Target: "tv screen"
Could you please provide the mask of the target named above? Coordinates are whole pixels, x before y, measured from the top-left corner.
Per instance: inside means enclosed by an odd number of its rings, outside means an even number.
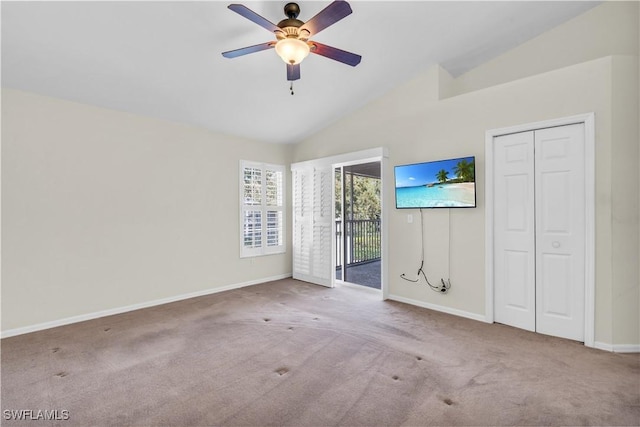
[[[395,185],[396,209],[438,208],[476,208],[475,173],[475,156],[395,166]]]

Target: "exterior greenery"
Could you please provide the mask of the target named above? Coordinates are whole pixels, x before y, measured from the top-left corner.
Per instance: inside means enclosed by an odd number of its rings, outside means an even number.
[[[344,214],[347,221],[344,227],[346,237],[352,239],[350,246],[352,253],[347,255],[348,264],[361,262],[380,258],[381,254],[380,237],[380,222],[381,206],[380,202],[381,186],[381,179],[345,173],[345,197],[347,201]],[[342,185],[340,173],[337,171],[335,183],[336,200],[335,205],[335,216],[339,231],[342,227],[342,208],[341,191]],[[351,206],[350,200],[354,200]],[[337,264],[340,265],[340,259]]]
[[[353,220],[379,220],[381,210],[380,199],[380,192],[381,190],[380,179],[355,175],[345,174],[346,178],[345,196],[347,200],[351,200],[351,185],[350,180],[353,176]],[[342,201],[340,197],[342,183],[337,172],[335,183],[336,200],[335,205],[335,217],[340,220],[341,214]],[[352,219],[351,215],[349,203],[347,203],[345,215],[348,219]]]

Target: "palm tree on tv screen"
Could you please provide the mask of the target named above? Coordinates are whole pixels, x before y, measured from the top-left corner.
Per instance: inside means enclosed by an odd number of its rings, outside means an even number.
[[[443,169],[441,169],[441,170],[437,172],[436,177],[440,183],[443,183],[447,181],[449,172]]]
[[[474,169],[474,162],[469,163],[466,159],[463,159],[458,162],[454,169],[454,173],[456,174],[457,178],[464,182],[473,182],[475,174]]]

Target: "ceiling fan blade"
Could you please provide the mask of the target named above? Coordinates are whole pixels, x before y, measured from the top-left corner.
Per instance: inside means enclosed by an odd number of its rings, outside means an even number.
[[[346,1],[336,0],[330,4],[300,27],[300,30],[308,30],[311,36],[318,33],[324,29],[337,22],[352,13],[352,10],[350,6]]]
[[[310,52],[332,59],[336,61],[341,62],[354,67],[361,62],[361,56],[356,54],[326,45],[314,41],[308,43],[312,46]]]
[[[300,64],[296,64],[294,65],[290,64],[286,64],[287,68],[287,79],[288,81],[292,81],[300,79]]]
[[[229,4],[228,8],[244,17],[261,26],[271,32],[277,32],[282,30],[271,22],[265,18],[259,15],[250,9],[243,5],[239,4]]]
[[[224,52],[223,51],[222,55],[227,58],[234,58],[240,56],[265,50],[275,47],[275,42],[267,42],[260,44],[246,47],[230,51]]]

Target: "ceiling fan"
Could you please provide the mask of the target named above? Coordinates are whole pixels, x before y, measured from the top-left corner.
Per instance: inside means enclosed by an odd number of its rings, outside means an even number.
[[[287,3],[284,7],[284,12],[287,17],[276,25],[241,4],[230,4],[228,8],[275,34],[277,40],[221,53],[225,58],[232,58],[273,48],[287,65],[287,80],[292,82],[300,78],[300,63],[310,52],[353,66],[359,65],[362,56],[316,42],[308,40],[324,29],[330,26],[352,13],[352,9],[346,1],[336,0],[331,3],[324,9],[306,22],[297,19],[300,9],[297,3]]]

